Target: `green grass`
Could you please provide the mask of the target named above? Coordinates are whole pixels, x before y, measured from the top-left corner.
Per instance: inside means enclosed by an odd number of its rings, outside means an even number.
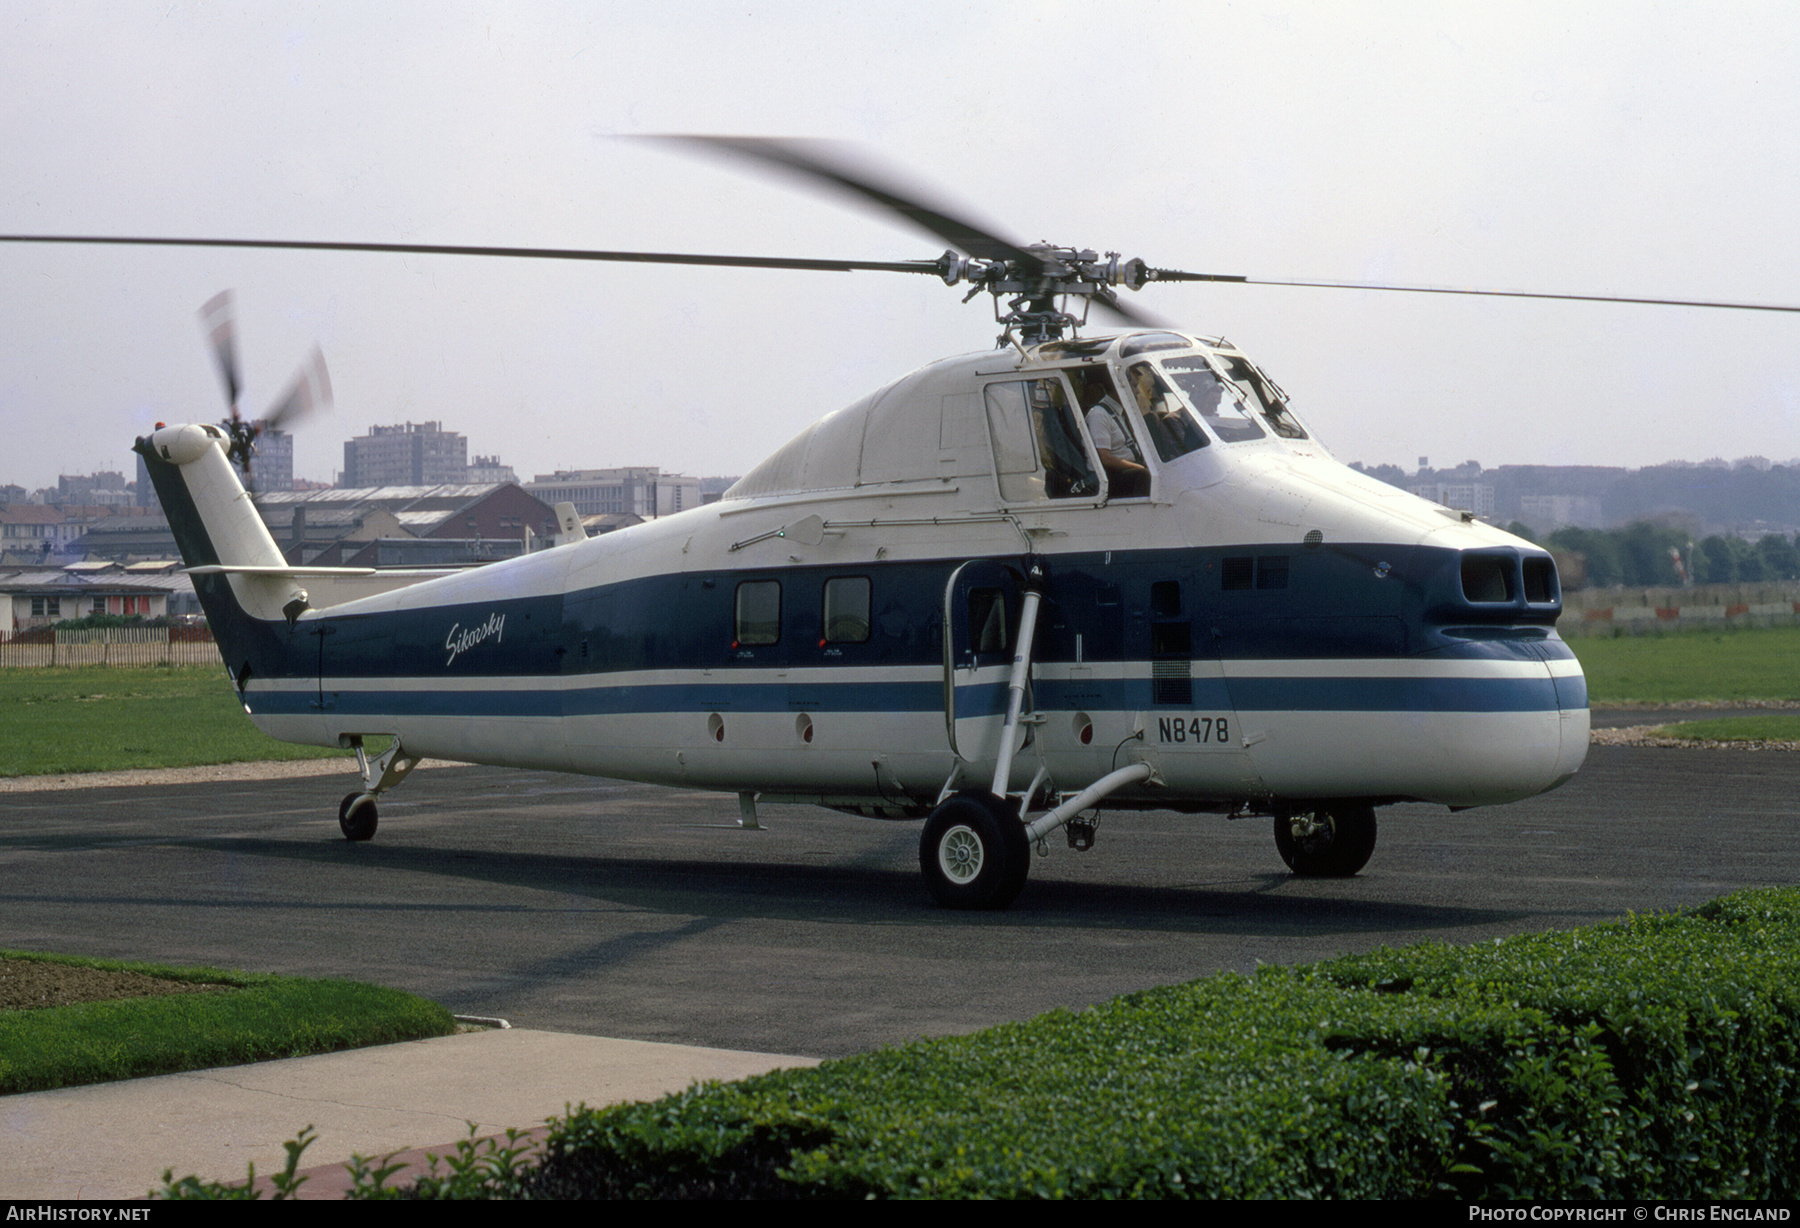
[[[218,666],[27,668],[0,670],[0,777],[167,767],[266,760],[346,757],[347,751],[280,743],[258,731],[243,712],[228,678]]]
[[[1781,742],[1800,741],[1800,714],[1789,714],[1721,718],[1677,723],[1662,727],[1657,732],[1663,736],[1684,739],[1711,741],[1760,741]]]
[[[1689,700],[1800,700],[1800,626],[1727,631],[1698,631],[1614,638],[1576,638],[1568,641],[1585,671],[1592,704],[1665,703]]]
[[[397,991],[356,982],[292,978],[200,968],[183,968],[4,951],[0,956],[140,972],[157,977],[234,985],[235,991],[118,1000],[39,1009],[0,1011],[0,1095],[313,1054],[448,1034],[456,1027],[448,1012],[436,1003]]]

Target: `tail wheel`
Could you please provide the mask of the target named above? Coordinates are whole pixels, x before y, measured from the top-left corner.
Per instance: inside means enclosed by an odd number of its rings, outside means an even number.
[[[372,839],[377,829],[378,811],[373,795],[362,792],[353,792],[343,797],[339,809],[339,821],[341,830],[347,841],[362,842]]]
[[[1368,862],[1376,843],[1377,829],[1374,807],[1365,805],[1335,804],[1313,810],[1275,816],[1274,832],[1277,849],[1283,860],[1295,875],[1303,877],[1349,877],[1359,872]]]
[[[933,811],[926,823],[920,846],[920,866],[934,898],[942,907],[960,909],[1001,909],[1009,906],[1024,886],[1029,866],[1030,847],[1023,826],[1009,804],[983,791],[971,790],[950,798]]]

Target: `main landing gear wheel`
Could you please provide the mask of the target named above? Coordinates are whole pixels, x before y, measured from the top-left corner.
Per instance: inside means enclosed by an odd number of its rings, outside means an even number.
[[[1277,815],[1273,823],[1276,846],[1283,860],[1295,875],[1303,877],[1349,877],[1359,872],[1367,864],[1376,843],[1377,829],[1374,807],[1365,805],[1338,804],[1289,815]]]
[[[1030,846],[1023,825],[1009,805],[982,790],[971,790],[955,795],[936,808],[926,822],[920,845],[920,866],[934,898],[942,907],[960,909],[1003,909],[1010,904],[1024,886],[1029,866]]]
[[[364,792],[353,792],[343,797],[339,809],[339,823],[344,836],[348,841],[361,842],[371,840],[377,830],[378,810],[373,796]]]

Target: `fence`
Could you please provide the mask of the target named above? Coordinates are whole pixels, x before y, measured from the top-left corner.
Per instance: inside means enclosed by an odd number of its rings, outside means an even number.
[[[1800,584],[1786,583],[1700,585],[1684,588],[1609,588],[1587,589],[1564,593],[1564,610],[1557,626],[1562,637],[1631,635],[1703,628],[1730,628],[1800,624]]]
[[[78,630],[51,629],[52,634],[32,633],[0,643],[0,668],[66,666],[210,665],[220,663],[219,650],[207,631],[184,628],[154,627],[116,627]]]

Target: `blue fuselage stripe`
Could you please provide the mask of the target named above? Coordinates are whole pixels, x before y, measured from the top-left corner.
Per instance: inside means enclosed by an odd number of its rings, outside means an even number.
[[[482,690],[439,690],[423,680],[419,686],[390,685],[323,692],[324,709],[343,715],[483,717],[566,717],[683,712],[941,712],[943,689],[938,682],[733,682],[644,684],[539,690],[528,685]],[[1585,706],[1585,688],[1580,678],[1490,678],[1248,677],[1191,679],[1185,698],[1159,693],[1152,679],[1044,680],[1034,684],[1038,706],[1056,709],[1239,711],[1504,712],[1554,711]],[[309,691],[252,689],[247,699],[258,714],[304,714],[320,712],[321,694]],[[1007,702],[1004,682],[957,686],[957,716],[976,717],[1003,713]]]

